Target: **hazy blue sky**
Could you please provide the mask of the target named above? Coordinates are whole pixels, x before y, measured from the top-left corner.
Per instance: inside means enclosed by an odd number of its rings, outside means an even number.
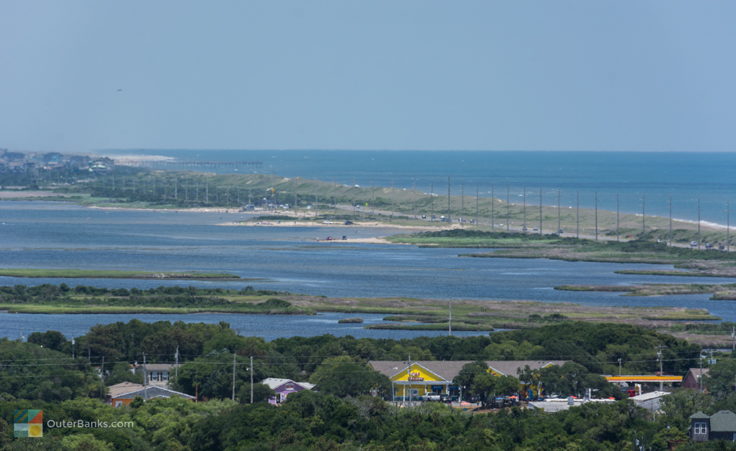
[[[736,1],[605,0],[413,1],[317,0],[205,1],[1,0],[0,5],[0,147],[24,150],[90,150],[104,148],[413,149],[736,150]]]

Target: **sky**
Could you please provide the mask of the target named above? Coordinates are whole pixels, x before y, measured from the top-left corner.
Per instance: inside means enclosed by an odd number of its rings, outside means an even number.
[[[0,148],[35,151],[91,151],[103,149],[316,149],[736,151],[736,61],[734,57],[736,2],[729,0],[690,1],[668,0],[443,1],[423,0],[238,0],[196,1],[86,0],[1,0],[0,5]]]

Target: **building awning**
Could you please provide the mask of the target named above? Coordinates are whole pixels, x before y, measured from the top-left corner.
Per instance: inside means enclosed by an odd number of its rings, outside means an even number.
[[[667,376],[645,375],[622,375],[620,376],[604,376],[608,382],[615,383],[615,382],[634,383],[681,383],[684,377],[680,376]]]

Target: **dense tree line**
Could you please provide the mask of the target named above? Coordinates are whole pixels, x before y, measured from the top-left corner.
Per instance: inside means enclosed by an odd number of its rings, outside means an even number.
[[[76,339],[77,352],[89,353],[99,360],[104,356],[107,362],[142,361],[144,352],[149,362],[171,362],[178,347],[181,362],[220,352],[255,357],[260,365],[277,368],[284,372],[283,377],[312,374],[326,358],[346,356],[363,361],[378,360],[434,360],[570,360],[583,367],[588,373],[613,374],[618,371],[619,358],[624,371],[651,373],[659,370],[659,350],[664,372],[681,376],[690,368],[698,365],[700,347],[682,340],[641,327],[622,324],[595,324],[579,322],[565,322],[537,328],[495,333],[489,335],[460,338],[447,336],[396,340],[324,336],[281,338],[268,342],[261,339],[241,337],[224,322],[214,325],[161,322],[149,323],[134,320],[129,322],[95,326],[86,334]],[[49,332],[30,336],[28,340],[68,354],[73,352],[71,343],[58,333]]]
[[[227,323],[211,324],[195,324],[162,322],[150,323],[134,320],[129,322],[95,326],[86,334],[71,341],[57,332],[33,333],[28,341],[69,356],[86,357],[97,367],[106,362],[105,375],[116,369],[114,380],[127,380],[123,366],[135,362],[174,362],[176,355],[183,365],[178,372],[177,388],[188,393],[198,393],[209,399],[231,397],[232,362],[234,357],[238,385],[250,380],[249,358],[254,357],[253,375],[257,381],[267,377],[276,377],[313,381],[329,373],[328,368],[342,368],[332,371],[336,377],[326,385],[334,387],[330,393],[356,395],[376,391],[387,394],[387,382],[373,374],[365,364],[370,360],[435,360],[569,360],[569,364],[512,376],[525,382],[542,381],[547,393],[582,395],[587,388],[597,390],[599,395],[619,395],[596,374],[615,373],[619,357],[625,370],[651,373],[658,370],[657,350],[664,349],[662,363],[665,370],[682,375],[687,368],[696,366],[700,348],[677,339],[635,326],[567,322],[538,328],[462,338],[449,336],[395,340],[324,336],[282,338],[271,341],[238,335]],[[338,376],[341,371],[363,371],[361,377],[369,383],[354,387]],[[463,381],[469,392],[488,393],[490,389],[472,389],[467,381]]]
[[[94,396],[101,394],[101,382],[94,374],[88,362],[80,360],[72,359],[69,355],[29,343],[0,339],[0,400],[12,398],[35,399],[41,399],[49,401],[59,401],[82,396]]]
[[[490,376],[483,360],[497,358],[516,342],[517,354],[529,358],[557,356],[574,362],[537,371],[524,370],[518,380],[541,380],[550,389],[569,394],[603,383],[592,369],[607,368],[613,351],[633,353],[634,347],[666,345],[688,355],[693,349],[680,341],[634,326],[569,323],[475,337],[442,337],[398,340],[324,336],[284,338],[272,341],[238,335],[226,324],[145,323],[135,321],[93,327],[88,334],[76,338],[73,359],[71,342],[57,332],[32,334],[28,343],[0,340],[0,445],[9,449],[34,449],[161,449],[520,449],[632,449],[636,440],[648,449],[663,450],[673,443],[684,441],[679,449],[708,449],[708,445],[685,444],[689,415],[701,409],[709,414],[721,409],[736,410],[735,380],[736,360],[720,359],[705,380],[708,394],[683,389],[664,399],[663,414],[656,417],[626,401],[603,405],[586,405],[555,415],[515,408],[488,414],[464,413],[434,402],[414,408],[396,408],[380,400],[388,391],[388,380],[365,365],[368,359],[439,359],[482,360],[466,366],[456,382],[472,394],[485,399],[513,392],[518,378]],[[171,361],[178,346],[182,362],[176,387],[209,401],[196,403],[180,399],[156,400],[116,409],[101,403],[101,384],[133,379],[127,365],[143,350],[152,361]],[[44,438],[33,442],[11,441],[11,412],[17,408],[41,408],[49,419],[78,419],[134,422],[132,426],[118,429],[46,430]],[[320,391],[293,394],[282,407],[273,407],[264,402],[272,392],[260,383],[254,386],[254,404],[250,406],[250,356],[254,356],[254,379],[284,377],[316,383]],[[102,380],[94,369],[98,355],[104,355],[109,369]],[[236,361],[236,402],[231,402],[233,355]],[[89,346],[92,364],[86,358]],[[629,342],[633,348],[620,348]]]
[[[230,295],[265,296],[284,294],[280,292],[269,290],[257,290],[252,287],[248,286],[238,290],[231,290],[220,288],[201,288],[195,287],[165,286],[147,289],[103,288],[88,286],[79,286],[71,287],[63,283],[58,285],[46,284],[35,286],[18,285],[0,287],[0,303],[33,304],[43,303],[48,304],[62,301],[67,304],[78,302],[82,303],[91,298],[95,298],[96,303],[103,302],[113,305],[117,304],[128,305],[144,305],[148,304],[177,306],[196,305],[208,305],[228,302],[222,297]]]

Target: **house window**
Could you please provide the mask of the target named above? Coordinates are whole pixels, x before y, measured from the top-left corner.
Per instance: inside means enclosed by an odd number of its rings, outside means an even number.
[[[115,402],[115,407],[121,407],[123,403],[121,402],[123,401],[117,400]]]
[[[703,422],[698,422],[693,424],[693,430],[694,434],[701,435],[706,435],[708,431],[707,430],[707,423]]]
[[[166,371],[161,373],[163,382],[164,381],[168,381],[169,377],[168,378],[169,374],[168,371]]]

